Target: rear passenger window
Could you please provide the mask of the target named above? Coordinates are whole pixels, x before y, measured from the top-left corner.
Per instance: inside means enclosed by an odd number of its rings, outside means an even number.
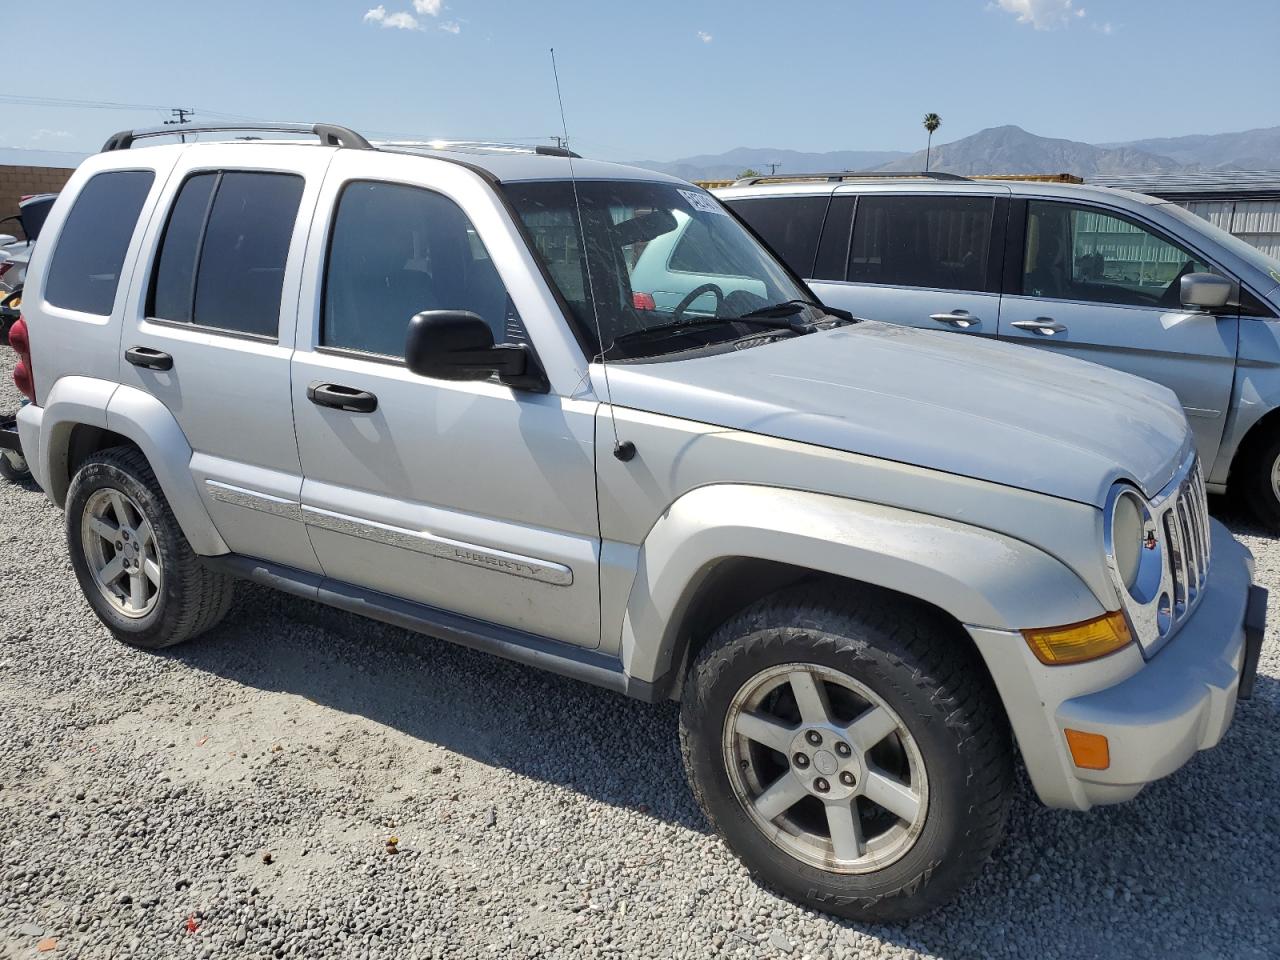
[[[785,197],[749,199],[732,201],[730,206],[772,249],[777,256],[802,278],[812,278],[816,253],[829,200],[829,195],[811,197]]]
[[[490,255],[468,218],[453,200],[425,189],[390,183],[353,182],[342,191],[332,232],[326,274],[320,341],[322,345],[403,358],[409,320],[421,311],[454,310],[476,313],[490,325],[495,342],[525,342],[528,337]]]
[[[304,185],[303,177],[291,174],[228,171],[197,174],[186,179],[172,208],[159,255],[147,313],[151,317],[275,339],[278,333],[283,276]]]
[[[45,287],[45,299],[53,306],[101,316],[111,315],[127,250],[154,177],[152,171],[120,171],[96,174],[82,188],[62,229],[51,261]]]
[[[881,196],[865,195],[858,200],[849,254],[848,281],[950,290],[983,291],[989,286],[987,269],[994,201],[991,197]]]

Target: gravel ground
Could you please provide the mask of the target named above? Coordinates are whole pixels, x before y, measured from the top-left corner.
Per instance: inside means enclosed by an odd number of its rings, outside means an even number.
[[[16,957],[485,957],[490,956],[1083,958],[1087,957],[1256,958],[1280,956],[1280,763],[1273,740],[1280,723],[1280,642],[1269,631],[1256,700],[1242,705],[1223,744],[1127,805],[1081,814],[1045,810],[1020,783],[1007,837],[975,888],[946,910],[907,926],[862,926],[834,921],[761,890],[710,832],[689,795],[678,762],[675,706],[655,707],[246,585],[229,620],[199,641],[160,655],[132,651],[112,641],[81,599],[65,552],[61,516],[34,487],[0,485],[0,931],[0,955]],[[1258,558],[1258,580],[1280,597],[1280,548],[1235,517],[1225,517]],[[15,406],[4,368],[0,410]]]

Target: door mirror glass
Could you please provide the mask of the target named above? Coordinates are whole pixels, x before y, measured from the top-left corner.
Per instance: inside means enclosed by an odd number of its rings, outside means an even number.
[[[1190,273],[1182,276],[1180,291],[1182,304],[1187,307],[1202,310],[1216,309],[1225,306],[1230,298],[1234,288],[1233,282],[1222,276],[1206,273]]]
[[[505,384],[526,389],[546,389],[546,380],[525,344],[495,344],[491,327],[479,315],[468,311],[438,310],[419,313],[410,320],[405,343],[405,361],[409,369],[420,376],[453,381],[485,380],[496,374]]]

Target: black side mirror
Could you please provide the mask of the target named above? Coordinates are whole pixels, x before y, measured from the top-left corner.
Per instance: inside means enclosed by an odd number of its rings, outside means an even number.
[[[516,388],[545,392],[549,387],[544,373],[526,344],[495,344],[490,326],[477,314],[466,311],[438,310],[419,313],[410,320],[406,337],[405,358],[407,367],[417,375],[438,379],[458,381],[484,380],[497,373],[501,382]]]

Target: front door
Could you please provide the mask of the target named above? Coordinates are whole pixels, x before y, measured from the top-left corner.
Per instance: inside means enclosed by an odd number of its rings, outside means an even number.
[[[819,277],[809,284],[823,303],[850,311],[858,317],[926,329],[996,336],[1001,303],[999,288],[1002,250],[1004,202],[995,196],[980,193],[959,195],[930,191],[908,195],[869,193],[857,195],[851,231],[839,236],[844,194],[838,191],[833,199],[818,256]],[[832,256],[833,248],[841,248],[842,256]],[[833,268],[843,271],[833,280]]]
[[[192,449],[191,471],[217,530],[233,552],[313,572],[320,569],[297,510],[302,478],[291,409],[289,360],[293,347],[298,285],[311,216],[332,151],[264,143],[253,150],[255,169],[237,169],[246,154],[241,146],[211,146],[182,155],[161,196],[158,215],[149,223],[138,272],[146,279],[135,287],[122,325],[120,381],[151,393],[173,413]]]
[[[1212,314],[1185,310],[1180,303],[1180,277],[1191,272],[1216,272],[1210,264],[1158,230],[1118,211],[1089,205],[1032,199],[1017,213],[1022,240],[1016,255],[1020,267],[1007,273],[1011,288],[1004,293],[999,338],[1098,362],[1162,384],[1176,392],[1193,430],[1203,463],[1214,463],[1230,404],[1240,319],[1235,308]]]
[[[358,165],[339,155],[325,184],[312,242],[293,369],[293,404],[303,472],[302,513],[324,573],[336,580],[580,646],[599,646],[598,523],[593,460],[595,400],[513,389],[497,381],[451,382],[416,376],[402,362],[408,322],[418,312],[436,309],[470,310],[490,322],[497,342],[523,340],[539,345],[522,318],[545,308],[507,267],[512,253],[496,264],[489,251],[514,249],[488,187],[462,166],[402,156],[365,154]],[[420,182],[425,171],[431,173],[431,188]],[[331,405],[344,392],[351,403]]]

